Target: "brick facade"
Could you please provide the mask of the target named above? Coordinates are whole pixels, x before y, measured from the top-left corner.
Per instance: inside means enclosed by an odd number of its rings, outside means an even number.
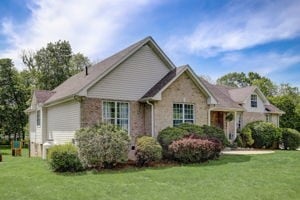
[[[130,133],[133,138],[137,137],[139,135],[144,135],[145,133],[145,118],[144,120],[145,114],[145,105],[142,103],[137,102],[133,101],[135,102],[130,102]]]
[[[101,100],[97,98],[86,98],[82,100],[81,105],[81,127],[85,127],[93,125],[101,122],[102,112],[101,114],[102,109],[102,107],[101,109],[102,104]]]
[[[208,116],[207,114],[208,110],[207,98],[199,89],[186,73],[184,73],[174,81],[162,94],[162,100],[154,103],[154,108],[155,122],[154,126],[156,137],[159,131],[169,126],[173,126],[173,103],[186,103],[194,105],[194,110],[195,124],[202,125],[207,124]]]

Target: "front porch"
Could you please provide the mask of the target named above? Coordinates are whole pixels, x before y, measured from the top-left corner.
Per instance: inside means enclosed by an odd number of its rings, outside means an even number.
[[[238,133],[240,132],[242,124],[242,112],[238,111],[224,110],[211,110],[209,114],[209,125],[217,127],[222,129],[223,130],[224,130],[226,136],[229,141],[232,142],[236,139]]]

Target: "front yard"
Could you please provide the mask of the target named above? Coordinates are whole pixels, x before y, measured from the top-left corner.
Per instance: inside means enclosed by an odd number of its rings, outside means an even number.
[[[3,162],[0,162],[0,199],[6,200],[27,199],[41,200],[60,199],[68,200],[83,199],[87,200],[92,199],[137,199],[141,200],[148,199],[229,199],[241,199],[245,200],[262,199],[278,200],[299,199],[300,195],[300,151],[277,151],[273,154],[245,156],[247,155],[224,155],[218,160],[203,164],[186,165],[169,167],[153,168],[130,168],[121,170],[105,171],[99,173],[91,172],[73,175],[62,174],[56,174],[50,171],[47,163],[39,158],[28,158],[26,149],[23,153],[23,157],[13,157],[9,155],[9,150],[4,150],[0,146],[0,150],[3,154]]]

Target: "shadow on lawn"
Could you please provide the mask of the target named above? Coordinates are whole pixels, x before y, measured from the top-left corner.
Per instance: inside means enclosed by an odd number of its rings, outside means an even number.
[[[221,157],[215,160],[213,160],[201,163],[193,164],[183,164],[171,162],[172,163],[162,163],[151,166],[146,167],[142,167],[140,168],[133,165],[122,168],[111,169],[91,170],[90,171],[91,173],[96,174],[107,174],[126,173],[134,173],[141,172],[147,170],[162,170],[169,169],[171,168],[184,166],[185,167],[199,167],[199,168],[203,167],[218,166],[225,165],[229,163],[237,163],[248,162],[251,160],[251,156],[247,155],[222,155]]]

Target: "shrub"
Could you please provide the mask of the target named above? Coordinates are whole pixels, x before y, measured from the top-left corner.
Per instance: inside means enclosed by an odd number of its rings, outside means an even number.
[[[97,125],[92,127],[84,128],[76,131],[76,139],[78,142],[79,153],[79,157],[83,164],[86,166],[94,168],[110,168],[114,167],[118,163],[122,163],[128,161],[129,142],[129,138],[127,133],[116,126],[105,124]]]
[[[189,134],[187,131],[176,127],[168,127],[159,132],[157,139],[161,146],[162,146],[163,152],[163,157],[166,158],[171,158],[171,155],[168,149],[170,144],[174,141],[177,140],[182,139],[184,136]]]
[[[61,145],[56,145],[52,147],[48,150],[48,155],[47,155],[50,166],[54,172],[74,172],[83,171],[83,167],[78,157],[78,152],[76,146],[75,146],[71,144],[65,144]]]
[[[253,147],[258,148],[278,148],[279,143],[281,138],[281,133],[280,129],[275,126],[274,124],[266,122],[258,121],[257,122],[253,122],[246,125],[244,128],[249,128],[251,131],[251,135],[254,140]]]
[[[169,148],[173,155],[175,159],[176,160],[183,163],[193,163],[202,162],[210,159],[214,159],[219,156],[221,150],[221,146],[220,143],[216,143],[212,141],[200,139],[188,138],[184,138],[173,142],[169,147]]]
[[[144,136],[137,139],[136,148],[136,161],[139,166],[142,166],[149,163],[149,162],[154,161],[160,160],[162,157],[162,148],[158,142],[153,138],[148,136]]]
[[[252,137],[252,134],[251,130],[249,126],[245,126],[242,130],[238,137],[236,138],[240,141],[238,141],[238,146],[243,147],[251,147],[253,145],[254,141]]]
[[[200,136],[204,134],[204,133],[203,129],[199,126],[194,124],[188,123],[183,123],[178,126],[176,127],[182,129],[189,133],[190,134],[195,134]]]
[[[192,134],[199,137],[195,139],[201,139],[214,140],[212,141],[218,140],[222,143],[221,147],[222,146],[228,145],[229,143],[227,139],[223,130],[219,128],[205,125],[201,126],[200,126],[193,124],[183,123],[176,127],[169,127],[161,131],[158,135],[158,141],[161,145],[163,149],[163,157],[167,159],[172,159],[172,155],[169,151],[168,149],[170,144],[174,141],[179,140],[185,137],[189,137]]]
[[[219,128],[212,126],[204,125],[201,127],[203,130],[203,136],[204,136],[208,139],[214,139],[214,138],[219,140],[222,144],[222,145],[226,146],[230,144],[229,143],[227,139],[223,130]]]
[[[288,128],[283,128],[282,131],[282,140],[284,147],[284,149],[295,150],[300,146],[300,134],[297,130]]]

